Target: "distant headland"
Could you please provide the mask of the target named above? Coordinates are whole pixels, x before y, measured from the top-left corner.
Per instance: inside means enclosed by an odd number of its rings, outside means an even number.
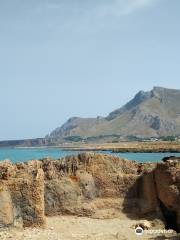
[[[111,112],[108,116],[104,117],[88,118],[72,117],[60,127],[57,128],[44,137],[35,139],[0,141],[0,147],[19,146],[35,147],[46,146],[57,146],[67,144],[76,144],[111,143],[132,142],[136,141],[140,142],[149,141],[147,142],[166,141],[179,141],[180,137],[180,90],[163,88],[164,87],[154,87],[151,91],[147,92],[141,91],[137,93],[133,99],[119,109]]]

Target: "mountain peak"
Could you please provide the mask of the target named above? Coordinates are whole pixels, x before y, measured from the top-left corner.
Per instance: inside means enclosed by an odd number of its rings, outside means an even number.
[[[122,107],[110,113],[106,118],[109,122],[109,120],[113,120],[115,118],[120,114],[125,111],[130,110],[133,108],[134,108],[140,104],[144,101],[151,97],[151,96],[150,92],[146,92],[141,90],[142,91],[140,91],[136,94],[132,100],[131,100],[126,104]]]
[[[97,139],[99,136],[99,139],[103,139],[104,136],[127,136],[150,137],[154,137],[172,135],[180,135],[180,90],[171,89],[155,86],[152,90],[146,92],[141,90],[135,95],[133,99],[126,104],[120,108],[112,112],[105,118],[101,117],[93,118],[79,118],[75,117],[71,118],[64,124],[60,127],[53,131],[49,136],[56,139],[67,139],[67,137],[80,137],[77,139],[85,139],[89,138]]]

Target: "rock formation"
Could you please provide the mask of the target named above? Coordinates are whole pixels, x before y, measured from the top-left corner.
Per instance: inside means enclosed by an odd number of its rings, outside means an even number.
[[[157,192],[157,196],[160,202],[160,205],[162,209],[164,216],[167,220],[167,227],[174,227],[175,230],[180,231],[180,158],[173,158],[168,160],[167,160],[165,164],[158,164],[154,174],[155,175],[155,179]]]
[[[46,139],[55,144],[65,141],[80,141],[84,140],[90,142],[95,142],[103,140],[110,141],[117,140],[124,137],[125,139],[131,136],[142,138],[151,137],[174,136],[180,135],[180,107],[179,103],[180,99],[180,90],[170,89],[159,87],[154,87],[151,91],[147,92],[141,91],[135,95],[133,99],[120,108],[112,112],[106,117],[88,118],[72,117],[67,122],[50,133],[46,138]]]
[[[3,226],[11,225],[18,226],[41,226],[45,224],[44,207],[44,173],[41,168],[37,169],[29,168],[28,164],[26,165],[22,163],[22,164],[13,165],[9,162],[2,162],[0,165],[0,211],[0,225]]]
[[[87,216],[97,218],[109,218],[118,216],[122,211],[126,213],[131,217],[146,216],[150,215],[158,219],[163,219],[168,228],[168,216],[173,217],[174,221],[171,226],[175,231],[180,231],[180,210],[179,206],[180,200],[180,166],[178,161],[172,160],[157,164],[148,163],[144,164],[140,164],[134,161],[125,160],[114,156],[91,153],[83,153],[76,156],[66,157],[60,160],[46,159],[30,161],[26,163],[18,163],[14,165],[6,161],[0,163],[0,224],[2,227],[11,225],[18,226],[43,226],[47,223],[45,216],[51,216],[67,214],[82,216]]]

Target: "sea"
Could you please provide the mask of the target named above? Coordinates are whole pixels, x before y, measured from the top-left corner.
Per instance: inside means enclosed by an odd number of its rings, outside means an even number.
[[[83,151],[75,151],[63,150],[59,148],[52,148],[46,147],[48,148],[0,148],[0,161],[6,160],[10,160],[14,163],[21,162],[25,162],[29,160],[37,159],[41,159],[46,157],[50,157],[55,159],[59,159],[66,156],[79,154],[79,153]],[[105,154],[109,154],[121,157],[130,160],[135,160],[135,161],[144,163],[147,162],[160,162],[164,157],[171,156],[179,156],[180,158],[180,153],[128,153],[113,153],[110,151],[95,151],[97,152]]]

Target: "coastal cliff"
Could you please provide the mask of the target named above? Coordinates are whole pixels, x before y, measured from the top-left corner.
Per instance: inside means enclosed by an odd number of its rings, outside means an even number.
[[[46,226],[46,216],[68,215],[83,216],[87,216],[93,218],[111,218],[118,217],[119,213],[123,212],[130,217],[150,216],[157,221],[158,218],[163,223],[165,227],[169,227],[179,232],[180,230],[180,209],[179,205],[180,199],[180,163],[179,159],[169,159],[164,162],[156,164],[151,163],[141,164],[134,161],[125,160],[114,156],[91,153],[83,153],[76,156],[66,157],[60,160],[46,159],[30,161],[26,163],[11,164],[13,163],[6,161],[0,163],[0,223],[1,227],[10,226],[21,226],[25,227],[34,226]],[[172,220],[170,225],[168,217]]]

